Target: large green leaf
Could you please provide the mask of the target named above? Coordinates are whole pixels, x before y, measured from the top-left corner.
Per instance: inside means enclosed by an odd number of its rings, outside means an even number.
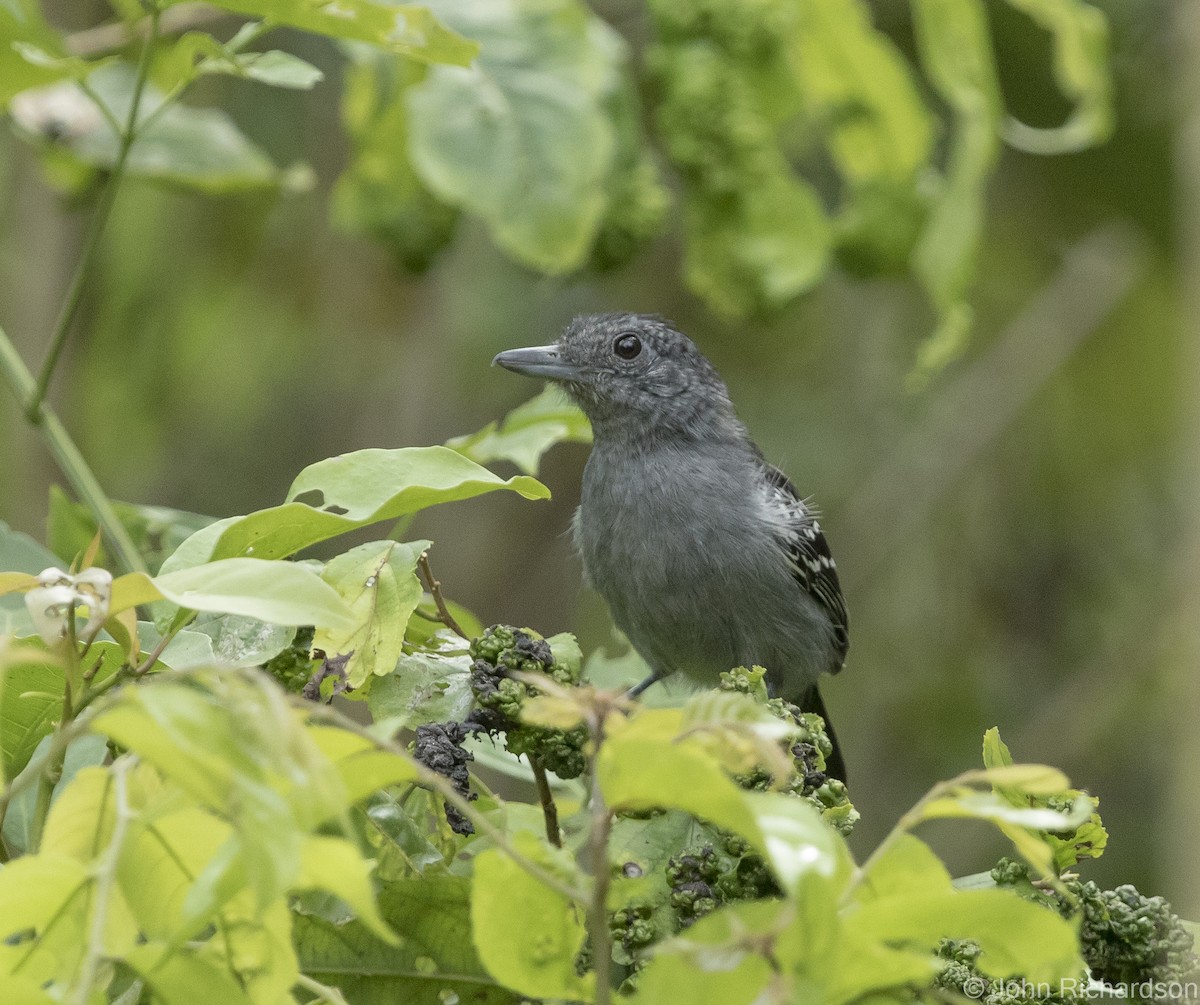
[[[618,729],[614,729],[599,750],[596,772],[607,802],[615,809],[642,811],[658,808],[676,808],[742,836],[767,860],[784,890],[796,891],[810,874],[841,884],[850,874],[849,854],[837,833],[823,823],[818,812],[804,801],[776,793],[747,792],[736,785],[722,767],[719,758],[694,738],[683,737],[684,719],[680,709],[643,709]]]
[[[586,938],[582,908],[531,876],[507,854],[491,848],[476,857],[472,890],[471,911],[476,949],[489,972],[501,983],[529,997],[591,1002],[594,991],[594,974],[578,975],[575,962]],[[539,847],[530,835],[517,834],[523,853],[537,855]]]
[[[0,5],[0,108],[15,95],[25,90],[48,84],[66,75],[64,70],[53,66],[31,62],[22,56],[19,46],[26,45],[33,46],[54,56],[64,55],[62,40],[43,18],[36,0],[4,0]]]
[[[153,991],[155,1000],[163,1005],[194,1005],[199,994],[209,1001],[219,1001],[224,1005],[253,1005],[253,999],[243,990],[235,976],[199,951],[154,943],[139,945],[125,960]]]
[[[660,947],[639,975],[631,1005],[657,1005],[669,1002],[686,1002],[690,1005],[744,1005],[772,1001],[820,1001],[813,993],[793,996],[790,968],[781,967],[776,951],[776,939],[781,927],[780,915],[791,907],[774,901],[732,905],[718,910],[696,922],[681,939],[668,941]],[[760,939],[772,946],[772,960],[753,948]],[[823,920],[827,928],[835,921],[832,917]]]
[[[47,650],[39,638],[27,638],[11,649],[0,650],[0,765],[4,781],[10,781],[17,776],[29,761],[41,740],[52,732],[60,719],[65,685],[65,672],[59,657]],[[104,680],[124,663],[124,653],[117,644],[109,642],[95,642],[89,650],[87,668],[97,667],[96,680]]]
[[[536,475],[541,457],[551,447],[560,442],[590,443],[592,439],[591,429],[587,419],[578,407],[568,401],[560,390],[549,384],[541,393],[510,412],[499,422],[492,422],[475,433],[449,439],[447,445],[482,465],[502,460],[511,462],[529,475]]]
[[[943,890],[925,892],[907,891],[901,896],[888,897],[866,903],[845,917],[845,926],[869,938],[895,947],[906,946],[926,951],[942,938],[972,939],[984,950],[977,963],[982,971],[998,978],[1018,974],[1033,982],[1079,977],[1084,970],[1074,926],[1054,911],[1025,900],[1011,891],[999,889]]]
[[[619,88],[626,57],[622,39],[578,0],[436,0],[430,8],[450,26],[481,44],[479,59],[469,70],[435,65],[424,80],[407,91],[412,164],[426,186],[443,200],[484,218],[496,243],[519,260],[545,272],[564,274],[585,261],[606,208],[605,184],[612,170],[618,141],[604,102]]]
[[[455,1000],[481,1005],[514,1005],[521,997],[496,984],[480,963],[472,942],[470,912],[470,883],[465,877],[431,876],[417,880],[384,884],[377,899],[384,921],[403,938],[400,946],[389,946],[374,936],[357,920],[340,926],[315,916],[299,915],[293,921],[294,938],[303,971],[317,979],[340,988],[347,1000],[357,1005],[442,1005]]]
[[[386,0],[210,0],[211,5],[239,14],[343,40],[370,43],[399,55],[432,63],[447,63],[464,66],[469,64],[479,49],[476,45],[449,30],[424,5],[391,3]],[[165,0],[160,6],[171,6],[188,0]]]
[[[403,655],[395,665],[393,673],[372,682],[366,701],[375,721],[394,719],[401,721],[409,728],[431,722],[462,721],[474,705],[474,697],[470,687],[471,657],[466,653],[448,655],[417,651]]]
[[[407,516],[435,504],[466,499],[500,489],[515,491],[527,499],[549,498],[549,490],[534,479],[522,475],[505,480],[444,446],[393,449],[366,449],[320,461],[304,469],[290,487],[286,504],[217,522],[189,538],[163,565],[163,572],[195,566],[213,559],[252,555],[259,558],[283,558],[312,545],[366,525]]]
[[[388,540],[363,544],[331,560],[322,573],[323,580],[334,588],[353,614],[353,623],[336,628],[322,627],[314,636],[313,645],[331,656],[350,655],[345,668],[350,686],[358,689],[370,676],[392,674],[401,655],[408,621],[423,596],[423,587],[416,573],[417,561],[432,542],[426,541],[403,543]]]
[[[934,120],[915,87],[910,67],[890,39],[872,26],[864,0],[822,0],[798,5],[793,54],[807,113],[827,126],[826,144],[845,183],[842,203],[837,212],[838,245],[843,259],[872,273],[906,266],[925,211],[925,201],[920,191],[920,173],[926,169],[933,147]]]
[[[809,111],[831,121],[829,147],[842,174],[855,184],[882,178],[911,183],[916,172],[926,163],[933,143],[933,122],[915,87],[909,67],[889,37],[872,28],[866,4],[859,0],[819,0],[799,5],[795,37],[796,67]]]
[[[312,179],[303,169],[283,171],[221,111],[173,103],[162,109],[165,97],[153,84],[146,84],[139,110],[139,121],[147,123],[130,150],[125,168],[128,173],[216,194],[284,186],[303,189]],[[14,115],[27,134],[45,144],[58,158],[67,157],[90,167],[112,168],[118,159],[121,142],[111,122],[126,122],[135,87],[135,70],[125,62],[99,66],[88,78],[89,89],[108,109],[107,117],[96,111],[90,100],[74,83],[62,82],[43,92],[29,92],[21,97],[35,111],[34,102],[39,100],[71,111],[72,127],[50,131],[40,128],[33,112]]]
[[[425,77],[424,66],[394,59],[365,47],[351,48],[343,84],[342,117],[354,153],[334,188],[332,209],[335,222],[350,231],[370,236],[384,245],[404,269],[422,272],[453,236],[460,211],[441,202],[423,184],[412,166],[409,151],[409,115],[404,90]]]
[[[182,568],[152,578],[142,573],[126,574],[113,582],[111,609],[114,613],[139,605],[165,599],[185,609],[230,613],[282,625],[312,625],[350,628],[356,623],[353,613],[333,588],[308,567],[297,563],[251,558],[229,558],[189,568]]]
[[[19,963],[21,974],[43,984],[53,980],[70,981],[83,951],[88,926],[87,889],[94,879],[89,870],[76,860],[62,855],[30,855],[13,861],[0,870],[0,973],[12,973]],[[31,932],[37,937],[31,945],[28,937]]]

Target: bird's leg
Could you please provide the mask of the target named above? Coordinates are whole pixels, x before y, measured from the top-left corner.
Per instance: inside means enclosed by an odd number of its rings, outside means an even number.
[[[647,689],[662,679],[662,675],[658,672],[653,672],[639,683],[629,689],[626,693],[626,697],[631,698],[637,698]]]

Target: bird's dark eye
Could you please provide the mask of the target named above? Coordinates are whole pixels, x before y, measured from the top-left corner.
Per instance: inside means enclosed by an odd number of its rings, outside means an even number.
[[[638,356],[642,349],[642,342],[637,335],[630,333],[625,333],[618,336],[614,341],[613,350],[618,357],[625,360],[630,360]]]

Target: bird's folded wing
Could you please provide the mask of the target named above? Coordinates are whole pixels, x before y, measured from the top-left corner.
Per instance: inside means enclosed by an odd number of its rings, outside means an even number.
[[[787,509],[789,530],[786,542],[789,560],[798,583],[827,613],[833,629],[837,663],[831,670],[836,673],[843,666],[849,646],[848,629],[848,613],[832,554],[814,512],[799,495],[790,480],[778,469],[763,461],[764,473],[777,502]]]

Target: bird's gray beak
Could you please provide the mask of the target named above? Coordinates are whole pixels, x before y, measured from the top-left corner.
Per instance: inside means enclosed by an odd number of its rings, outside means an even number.
[[[556,345],[542,346],[508,350],[500,353],[493,359],[493,363],[518,374],[555,381],[572,381],[578,379],[582,372],[581,368],[562,359]]]

